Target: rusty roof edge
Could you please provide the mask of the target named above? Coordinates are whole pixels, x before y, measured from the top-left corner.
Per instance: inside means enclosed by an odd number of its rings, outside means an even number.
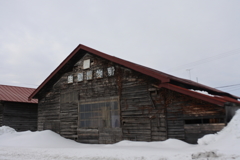
[[[186,87],[189,89],[204,91],[208,92],[210,94],[222,96],[226,96],[236,99],[240,99],[240,97],[233,95],[227,92],[224,92],[220,90],[210,87],[200,83],[192,82],[188,83],[190,82],[186,82],[186,81],[190,81],[189,80],[181,78],[176,77],[176,79],[172,78],[170,78],[171,80],[176,81],[182,84],[184,84],[192,87],[190,88]]]
[[[176,91],[192,97],[193,97],[206,101],[210,103],[216,104],[223,107],[225,103],[226,102],[222,102],[224,101],[214,99],[209,96],[203,94],[188,90],[188,89],[177,86],[172,84],[167,83],[163,83],[158,86],[160,89],[161,87]]]
[[[189,80],[182,78],[177,77],[170,75],[170,79],[174,81],[176,81],[182,83],[186,85],[188,85],[194,87],[190,89],[196,90],[196,88],[199,90],[208,92],[209,94],[214,93],[218,93],[216,94],[222,95],[229,96],[236,99],[240,99],[240,97],[236,96],[226,92],[224,92],[220,90],[207,86],[203,84],[199,83]],[[171,78],[172,77],[174,78]]]
[[[17,101],[5,100],[1,100],[0,102],[8,102],[21,103],[34,104],[38,104],[38,102],[32,101],[23,101],[25,102],[21,101]]]
[[[51,78],[53,78],[56,73],[80,50],[85,50],[85,51],[98,56],[114,62],[114,63],[119,64],[126,67],[136,71],[147,75],[157,79],[161,81],[161,83],[167,83],[165,82],[171,83],[171,80],[195,87],[200,88],[206,91],[214,92],[222,94],[225,94],[237,99],[240,99],[240,97],[235,96],[230,94],[226,92],[223,92],[219,90],[206,86],[202,84],[191,81],[181,78],[170,75],[163,72],[146,67],[135,63],[118,58],[114,56],[109,55],[86,46],[81,44],[79,44],[60,64],[41,84],[28,98],[28,100],[32,100],[30,99],[35,98],[36,94],[48,83]]]
[[[41,83],[37,89],[35,89],[35,90],[28,98],[29,101],[31,101],[34,97],[43,87],[60,69],[74,56],[80,49],[81,48],[81,44],[80,44],[70,53],[71,54],[67,56],[53,72]]]
[[[161,79],[162,82],[169,82],[170,80],[167,76],[159,75],[149,74],[149,72],[142,66],[116,57],[109,55],[106,54],[102,52],[98,51],[94,49],[81,44],[79,44],[70,54],[67,58],[65,58],[59,66],[43,81],[40,85],[28,98],[29,101],[34,98],[35,98],[34,96],[42,89],[44,85],[46,85],[51,78],[67,63],[78,51],[82,49],[88,52],[90,52],[90,54],[93,54],[109,60],[114,62],[114,63],[122,65],[128,68],[130,68],[136,71],[140,72],[144,72],[144,74],[151,76],[158,79]],[[120,60],[126,62],[123,64],[121,64],[117,61]],[[138,67],[139,66],[142,68],[140,70]]]
[[[21,88],[31,89],[35,89],[36,88],[27,87],[23,87],[19,86],[11,85],[0,84],[0,86],[12,87]]]
[[[161,83],[166,82],[170,82],[170,78],[168,76],[157,74],[159,75],[149,73],[149,70],[147,69],[151,69],[150,68],[134,63],[117,57],[109,55],[94,49],[86,46],[82,45],[81,49],[85,50],[103,58],[126,67],[134,70],[138,72],[143,73],[150,76],[160,80],[163,82]],[[122,61],[122,63],[119,63],[119,61]],[[152,68],[151,70],[153,70]]]

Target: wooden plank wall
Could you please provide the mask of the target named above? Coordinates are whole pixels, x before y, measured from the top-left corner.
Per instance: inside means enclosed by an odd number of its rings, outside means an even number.
[[[99,144],[112,144],[118,142],[122,140],[122,129],[120,128],[103,128],[99,129]]]
[[[37,104],[25,103],[9,102],[5,102],[4,105],[3,122],[2,124],[13,128],[17,131],[24,131],[28,130],[35,131],[37,130]]]
[[[111,62],[90,54],[87,54],[75,64],[71,71],[64,74],[53,86],[49,86],[50,92],[46,93],[42,93],[43,98],[39,100],[38,119],[38,130],[50,129],[60,134],[64,137],[76,140],[85,143],[114,143],[123,139],[137,141],[155,141],[164,140],[168,138],[175,138],[191,142],[194,137],[190,128],[193,126],[185,126],[185,119],[196,119],[196,117],[205,117],[210,118],[214,115],[225,115],[224,111],[217,106],[206,103],[185,95],[163,88],[159,89],[157,86],[160,82],[157,80],[134,71],[115,64]],[[100,127],[85,127],[81,128],[78,124],[79,116],[79,105],[87,103],[93,103],[101,100],[105,101],[112,97],[118,97],[118,102],[120,106],[120,114],[121,126],[118,128],[112,128],[108,126]],[[96,78],[96,69],[103,69],[104,74],[102,78]],[[114,76],[108,76],[107,71],[107,67],[114,67],[115,71]],[[83,61],[89,59],[91,66],[89,69],[83,69]],[[86,80],[86,74],[88,70],[93,71],[93,80]],[[83,73],[84,80],[80,82],[76,81],[78,73]],[[71,74],[74,78],[74,83],[67,83],[67,78]],[[200,127],[204,130],[204,126]]]
[[[96,102],[97,101],[102,100],[107,97],[111,97],[118,96],[118,87],[116,83],[116,78],[115,76],[111,77],[108,76],[106,71],[108,66],[109,67],[114,66],[116,70],[117,69],[115,65],[110,62],[94,56],[88,54],[82,58],[75,66],[75,68],[72,73],[76,77],[77,73],[82,72],[83,72],[85,78],[83,82],[79,82],[74,84],[76,89],[78,89],[79,97],[79,104],[84,103]],[[122,135],[122,131],[121,128],[107,128],[109,127],[101,128],[80,128],[78,127],[77,131],[78,141],[84,143],[101,143],[99,144],[115,143],[121,140]],[[92,63],[90,70],[94,71],[93,72],[93,80],[86,80],[86,70],[82,70],[83,62],[83,61],[87,59],[91,59]],[[103,69],[103,78],[101,78],[97,79],[96,76],[95,71],[98,69]]]
[[[39,115],[38,130],[51,129],[60,134],[65,138],[78,139],[77,141],[85,143],[114,143],[124,139],[142,141],[150,141],[165,140],[167,137],[165,110],[165,108],[159,100],[160,96],[156,90],[156,88],[152,86],[148,77],[130,70],[89,54],[86,54],[83,58],[76,63],[72,71],[65,73],[54,85],[49,93],[43,93],[44,98],[39,101]],[[97,101],[102,98],[113,97],[115,96],[119,97],[121,124],[121,128],[79,128],[78,123],[78,106],[82,103]],[[86,70],[82,69],[84,59],[91,59],[91,66],[90,70],[94,71],[93,73],[98,69],[104,69],[104,77],[96,80],[95,73],[93,76],[93,80],[85,80],[82,82],[77,82],[76,76],[79,72],[83,72],[86,78]],[[111,77],[108,76],[106,70],[113,65],[115,69],[115,75]],[[74,82],[69,84],[67,82],[67,75],[74,75]],[[68,100],[61,100],[65,97],[71,97],[72,94],[75,97]]]
[[[112,130],[104,128],[99,129],[83,128],[78,128],[78,115],[79,117],[78,108],[81,102],[85,102],[94,101],[102,97],[110,97],[119,95],[115,77],[108,77],[106,71],[108,66],[113,66],[113,64],[100,58],[94,57],[90,54],[86,54],[82,59],[77,62],[71,71],[64,74],[53,86],[48,86],[52,89],[47,93],[42,93],[43,98],[39,101],[39,116],[38,129],[41,130],[46,129],[50,129],[62,135],[63,137],[76,140],[80,142],[89,143],[112,143],[120,141],[122,133],[121,129],[112,129]],[[84,59],[91,59],[91,68],[86,70],[82,69]],[[95,71],[98,69],[104,69],[104,78],[96,79]],[[89,70],[93,70],[93,80],[86,80],[86,71]],[[80,71],[84,73],[84,82],[77,82],[77,75]],[[67,82],[67,78],[70,74],[74,76],[74,82],[69,84]]]
[[[136,81],[131,82],[129,78],[129,82],[123,82],[122,90],[121,103],[122,128],[123,130],[123,139],[137,141],[151,141],[166,140],[166,123],[165,119],[163,106],[158,102],[157,103],[158,96],[157,94],[153,95],[149,92],[149,88],[147,83],[140,82]]]
[[[207,134],[213,134],[220,131],[221,130],[225,127],[225,123],[214,123],[212,124],[186,124],[184,125],[185,133],[185,141],[189,143],[196,144],[198,139],[202,137]]]
[[[215,133],[223,128],[224,124],[225,112],[225,108],[212,104],[203,101],[183,94],[168,90],[166,90],[162,93],[166,96],[167,116],[167,122],[168,138],[175,138],[183,140],[189,143],[196,143],[198,138],[201,138],[203,135],[208,134]],[[204,118],[206,124],[186,124],[187,121],[193,123],[197,123]],[[210,120],[215,118],[220,121],[218,123],[214,123],[213,124],[214,120]]]
[[[77,140],[77,133],[78,109],[78,103],[74,102],[72,102],[67,104],[61,103],[60,120],[60,127],[61,125],[60,133],[63,137],[75,140]]]
[[[179,102],[174,102],[176,103],[171,103],[167,108],[167,119],[168,133],[168,138],[174,138],[178,139],[183,140],[185,139],[184,126],[183,114],[181,104],[180,106]]]
[[[63,136],[63,137],[75,140],[77,139],[77,125],[78,105],[76,101],[76,97],[74,101],[61,102],[61,98],[60,97],[64,95],[69,96],[69,100],[71,95],[73,97],[74,96],[70,93],[75,93],[73,92],[74,91],[70,92],[64,90],[60,90],[61,85],[55,85],[53,89],[47,94],[47,96],[39,101],[38,120],[38,130],[47,130],[45,129],[51,130]]]
[[[99,136],[99,129],[89,129],[83,128],[79,128],[77,129],[78,133],[78,142],[84,143],[95,144],[103,144],[99,142],[100,137]]]
[[[3,111],[4,107],[3,109],[3,104],[4,103],[0,102],[0,126],[4,125],[3,124],[2,121],[3,123]]]
[[[224,107],[217,106],[203,101],[188,97],[188,101],[183,108],[183,112],[184,120],[189,122],[194,121],[192,122],[196,124],[186,124],[186,122],[184,126],[185,132],[185,140],[186,142],[196,144],[198,139],[202,137],[207,134],[212,134],[217,132],[221,130],[225,125],[225,120],[226,116]]]
[[[40,100],[39,99],[38,112],[38,129],[39,131],[44,130],[51,130],[57,133],[60,133],[60,94],[59,90],[55,89],[54,88],[51,92],[47,93],[45,97]]]

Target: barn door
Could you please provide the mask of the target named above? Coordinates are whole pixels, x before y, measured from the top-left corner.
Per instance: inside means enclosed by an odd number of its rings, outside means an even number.
[[[114,97],[106,99],[97,99],[87,102],[81,101],[79,107],[79,112],[78,117],[79,115],[78,132],[78,141],[84,143],[98,143],[102,144],[107,143],[113,143],[117,141],[118,137],[118,133],[120,133],[119,126],[120,128],[120,120],[119,107],[118,98]]]

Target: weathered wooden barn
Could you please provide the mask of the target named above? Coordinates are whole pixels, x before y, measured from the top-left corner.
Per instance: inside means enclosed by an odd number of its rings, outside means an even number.
[[[79,45],[46,79],[31,95],[28,99],[37,98],[39,103],[38,108],[38,130],[50,129],[58,133],[67,138],[74,139],[79,142],[86,143],[97,143],[101,144],[114,143],[122,140],[143,141],[159,141],[174,138],[180,139],[190,143],[196,143],[197,139],[205,134],[214,133],[223,128],[234,112],[240,106],[239,97],[230,94],[192,81],[180,78],[149,68],[121,59],[103,53],[83,45]],[[209,94],[204,94],[197,91],[205,91]]]
[[[35,89],[29,88],[12,86],[4,85],[0,85],[0,126],[9,126],[13,128],[17,131],[24,131],[28,130],[35,131],[37,130],[37,114],[38,108],[37,110],[38,105],[38,101],[34,100],[28,101],[28,98],[30,95]]]

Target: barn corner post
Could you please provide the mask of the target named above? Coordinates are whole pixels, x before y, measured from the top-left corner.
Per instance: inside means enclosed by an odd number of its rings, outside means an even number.
[[[227,125],[228,121],[227,123],[228,115],[228,108],[226,104],[224,105],[225,111],[225,116],[224,121],[226,127]]]
[[[235,103],[226,102],[225,104],[224,102],[225,114],[225,122],[224,120],[225,124],[226,125],[227,125],[233,117],[238,109],[240,109],[240,105]]]
[[[166,123],[165,122],[166,126],[166,138],[168,139],[169,138],[169,134],[168,121],[168,109],[170,102],[168,94],[169,96],[169,90],[164,89],[165,93],[164,95],[163,93],[163,98],[164,108]]]
[[[4,111],[4,102],[0,100],[0,128],[4,123],[3,124],[4,119],[4,115],[3,117]]]
[[[122,128],[123,124],[122,111],[122,104],[121,106],[122,98],[122,83],[125,72],[124,74],[124,70],[119,67],[117,68],[116,69],[116,83],[118,90],[118,101],[119,109],[120,123],[119,122],[120,126],[118,127]],[[121,133],[120,137],[122,137],[119,139],[123,140],[123,131],[121,128]],[[116,68],[116,65],[115,66]]]
[[[160,94],[160,101],[162,102],[164,114],[165,122],[166,135],[166,139],[167,139],[169,138],[168,129],[169,131],[168,126],[168,107],[170,103],[169,90],[163,88],[159,88],[161,89]]]
[[[78,128],[80,124],[79,123],[80,118],[79,120],[80,107],[79,109],[80,105],[80,101],[81,97],[80,95],[80,91],[78,91],[77,96],[77,100],[78,98],[77,105],[78,105],[77,108],[78,106],[77,111],[77,116],[78,114],[77,119],[77,123],[76,132],[76,136],[75,141],[79,141],[78,136]]]

